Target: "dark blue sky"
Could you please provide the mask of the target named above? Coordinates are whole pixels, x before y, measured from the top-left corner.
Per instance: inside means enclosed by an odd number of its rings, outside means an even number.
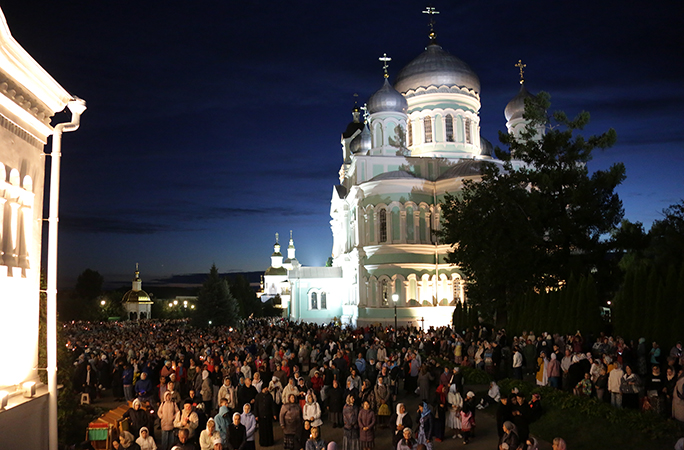
[[[382,85],[380,54],[391,55],[390,79],[425,48],[428,29],[423,3],[412,1],[245,2],[223,1],[64,1],[12,0],[1,5],[15,39],[63,86],[89,103],[79,131],[65,135],[63,149],[59,264],[60,286],[67,287],[85,267],[100,271],[108,282],[130,279],[136,261],[140,263],[143,279],[195,272],[207,272],[213,262],[222,272],[268,268],[274,233],[294,231],[298,259],[305,265],[322,265],[330,254],[329,201],[341,162],[340,135],[349,121],[354,92],[363,102]],[[650,225],[664,208],[684,197],[684,12],[681,2],[578,1],[574,2],[472,1],[436,3],[438,40],[444,48],[468,63],[481,79],[481,125],[483,136],[496,144],[498,131],[506,128],[502,110],[518,89],[517,59],[526,62],[526,84],[531,91],[550,92],[554,108],[573,114],[585,109],[593,114],[588,134],[616,128],[618,145],[595,155],[591,170],[624,161],[628,178],[619,190],[628,219]]]

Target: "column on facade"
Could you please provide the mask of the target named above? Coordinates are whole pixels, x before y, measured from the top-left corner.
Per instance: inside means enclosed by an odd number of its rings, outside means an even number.
[[[407,242],[407,238],[406,217],[407,213],[405,209],[401,210],[399,214],[400,220],[400,243],[403,243],[402,244]]]
[[[31,236],[30,232],[32,220],[32,210],[30,206],[22,205],[19,210],[18,225],[17,251],[18,259],[18,264],[22,269],[26,269],[30,268],[27,243]]]
[[[414,243],[421,243],[420,222],[420,207],[418,206],[416,210],[415,209],[413,213],[414,229]]]
[[[372,241],[373,245],[379,243],[379,228],[378,213],[376,209],[374,209],[373,212],[373,220],[374,234],[374,238]]]
[[[5,264],[3,255],[4,255],[3,248],[4,250],[3,240],[5,236],[5,207],[6,199],[1,197],[0,198],[0,266]]]
[[[355,218],[356,224],[354,236],[354,240],[353,247],[363,245],[362,241],[361,243],[362,230],[365,229],[362,219],[361,214],[358,207],[355,210]]]
[[[425,239],[428,244],[432,243],[432,232],[431,215],[432,217],[429,207],[425,212],[425,222],[426,234]]]

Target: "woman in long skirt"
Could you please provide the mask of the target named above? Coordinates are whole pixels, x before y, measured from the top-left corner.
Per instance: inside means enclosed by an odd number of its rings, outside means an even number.
[[[417,444],[421,444],[425,445],[427,450],[432,450],[432,437],[433,421],[432,412],[429,405],[424,402],[418,406],[418,419],[419,427],[417,435]]]
[[[346,404],[343,409],[344,432],[343,437],[343,445],[342,450],[360,450],[360,439],[358,421],[358,408],[354,405],[355,397],[351,395],[347,395]]]
[[[359,411],[358,419],[361,447],[362,450],[369,450],[374,448],[375,429],[374,429],[376,421],[376,414],[371,408],[370,401],[363,401],[363,409]]]
[[[283,447],[284,450],[295,450],[295,438],[302,426],[302,410],[296,402],[296,398],[294,394],[289,394],[288,403],[283,405],[280,414],[280,424],[283,429],[284,440]]]
[[[447,417],[446,427],[454,430],[454,434],[453,438],[456,438],[459,433],[461,428],[460,411],[463,406],[463,400],[457,389],[455,384],[452,384],[449,389],[449,392],[447,397],[447,401],[449,405],[449,411]]]

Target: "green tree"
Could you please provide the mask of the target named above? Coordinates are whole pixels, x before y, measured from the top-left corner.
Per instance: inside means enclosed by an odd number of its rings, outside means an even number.
[[[616,140],[614,129],[586,139],[578,133],[589,121],[589,113],[583,112],[572,120],[560,111],[548,116],[549,94],[541,93],[526,102],[525,118],[528,124],[519,137],[500,132],[500,140],[509,147],[507,152],[496,148],[497,156],[503,160],[503,171],[495,163],[484,163],[480,181],[465,181],[460,195],[446,195],[442,208],[442,239],[453,247],[447,259],[458,266],[474,283],[468,283],[468,296],[485,311],[496,312],[498,325],[505,325],[509,304],[531,288],[540,291],[548,287],[556,287],[565,282],[572,272],[585,273],[591,268],[602,268],[606,263],[605,253],[612,248],[612,240],[604,237],[620,223],[624,210],[615,189],[624,179],[625,170],[623,164],[616,164],[607,169],[590,174],[586,164],[592,159],[592,150],[609,148]]]
[[[193,317],[196,326],[205,327],[210,324],[219,326],[224,325],[236,325],[239,319],[239,313],[237,303],[232,295],[227,281],[219,276],[218,270],[215,265],[212,265],[210,272],[199,292],[197,303]]]
[[[260,300],[257,298],[255,290],[250,285],[249,281],[242,275],[236,275],[230,282],[230,290],[233,297],[237,300],[239,313],[242,318],[247,318],[251,316],[256,317],[261,317],[263,314],[263,307]]]

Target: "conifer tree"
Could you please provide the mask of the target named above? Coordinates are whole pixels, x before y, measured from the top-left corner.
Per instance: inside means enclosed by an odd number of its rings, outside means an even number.
[[[239,315],[237,303],[230,291],[227,281],[219,276],[218,270],[215,265],[212,265],[210,272],[199,292],[197,303],[193,317],[196,326],[205,327],[210,325],[219,326],[225,325],[230,326],[236,325],[239,319]]]

